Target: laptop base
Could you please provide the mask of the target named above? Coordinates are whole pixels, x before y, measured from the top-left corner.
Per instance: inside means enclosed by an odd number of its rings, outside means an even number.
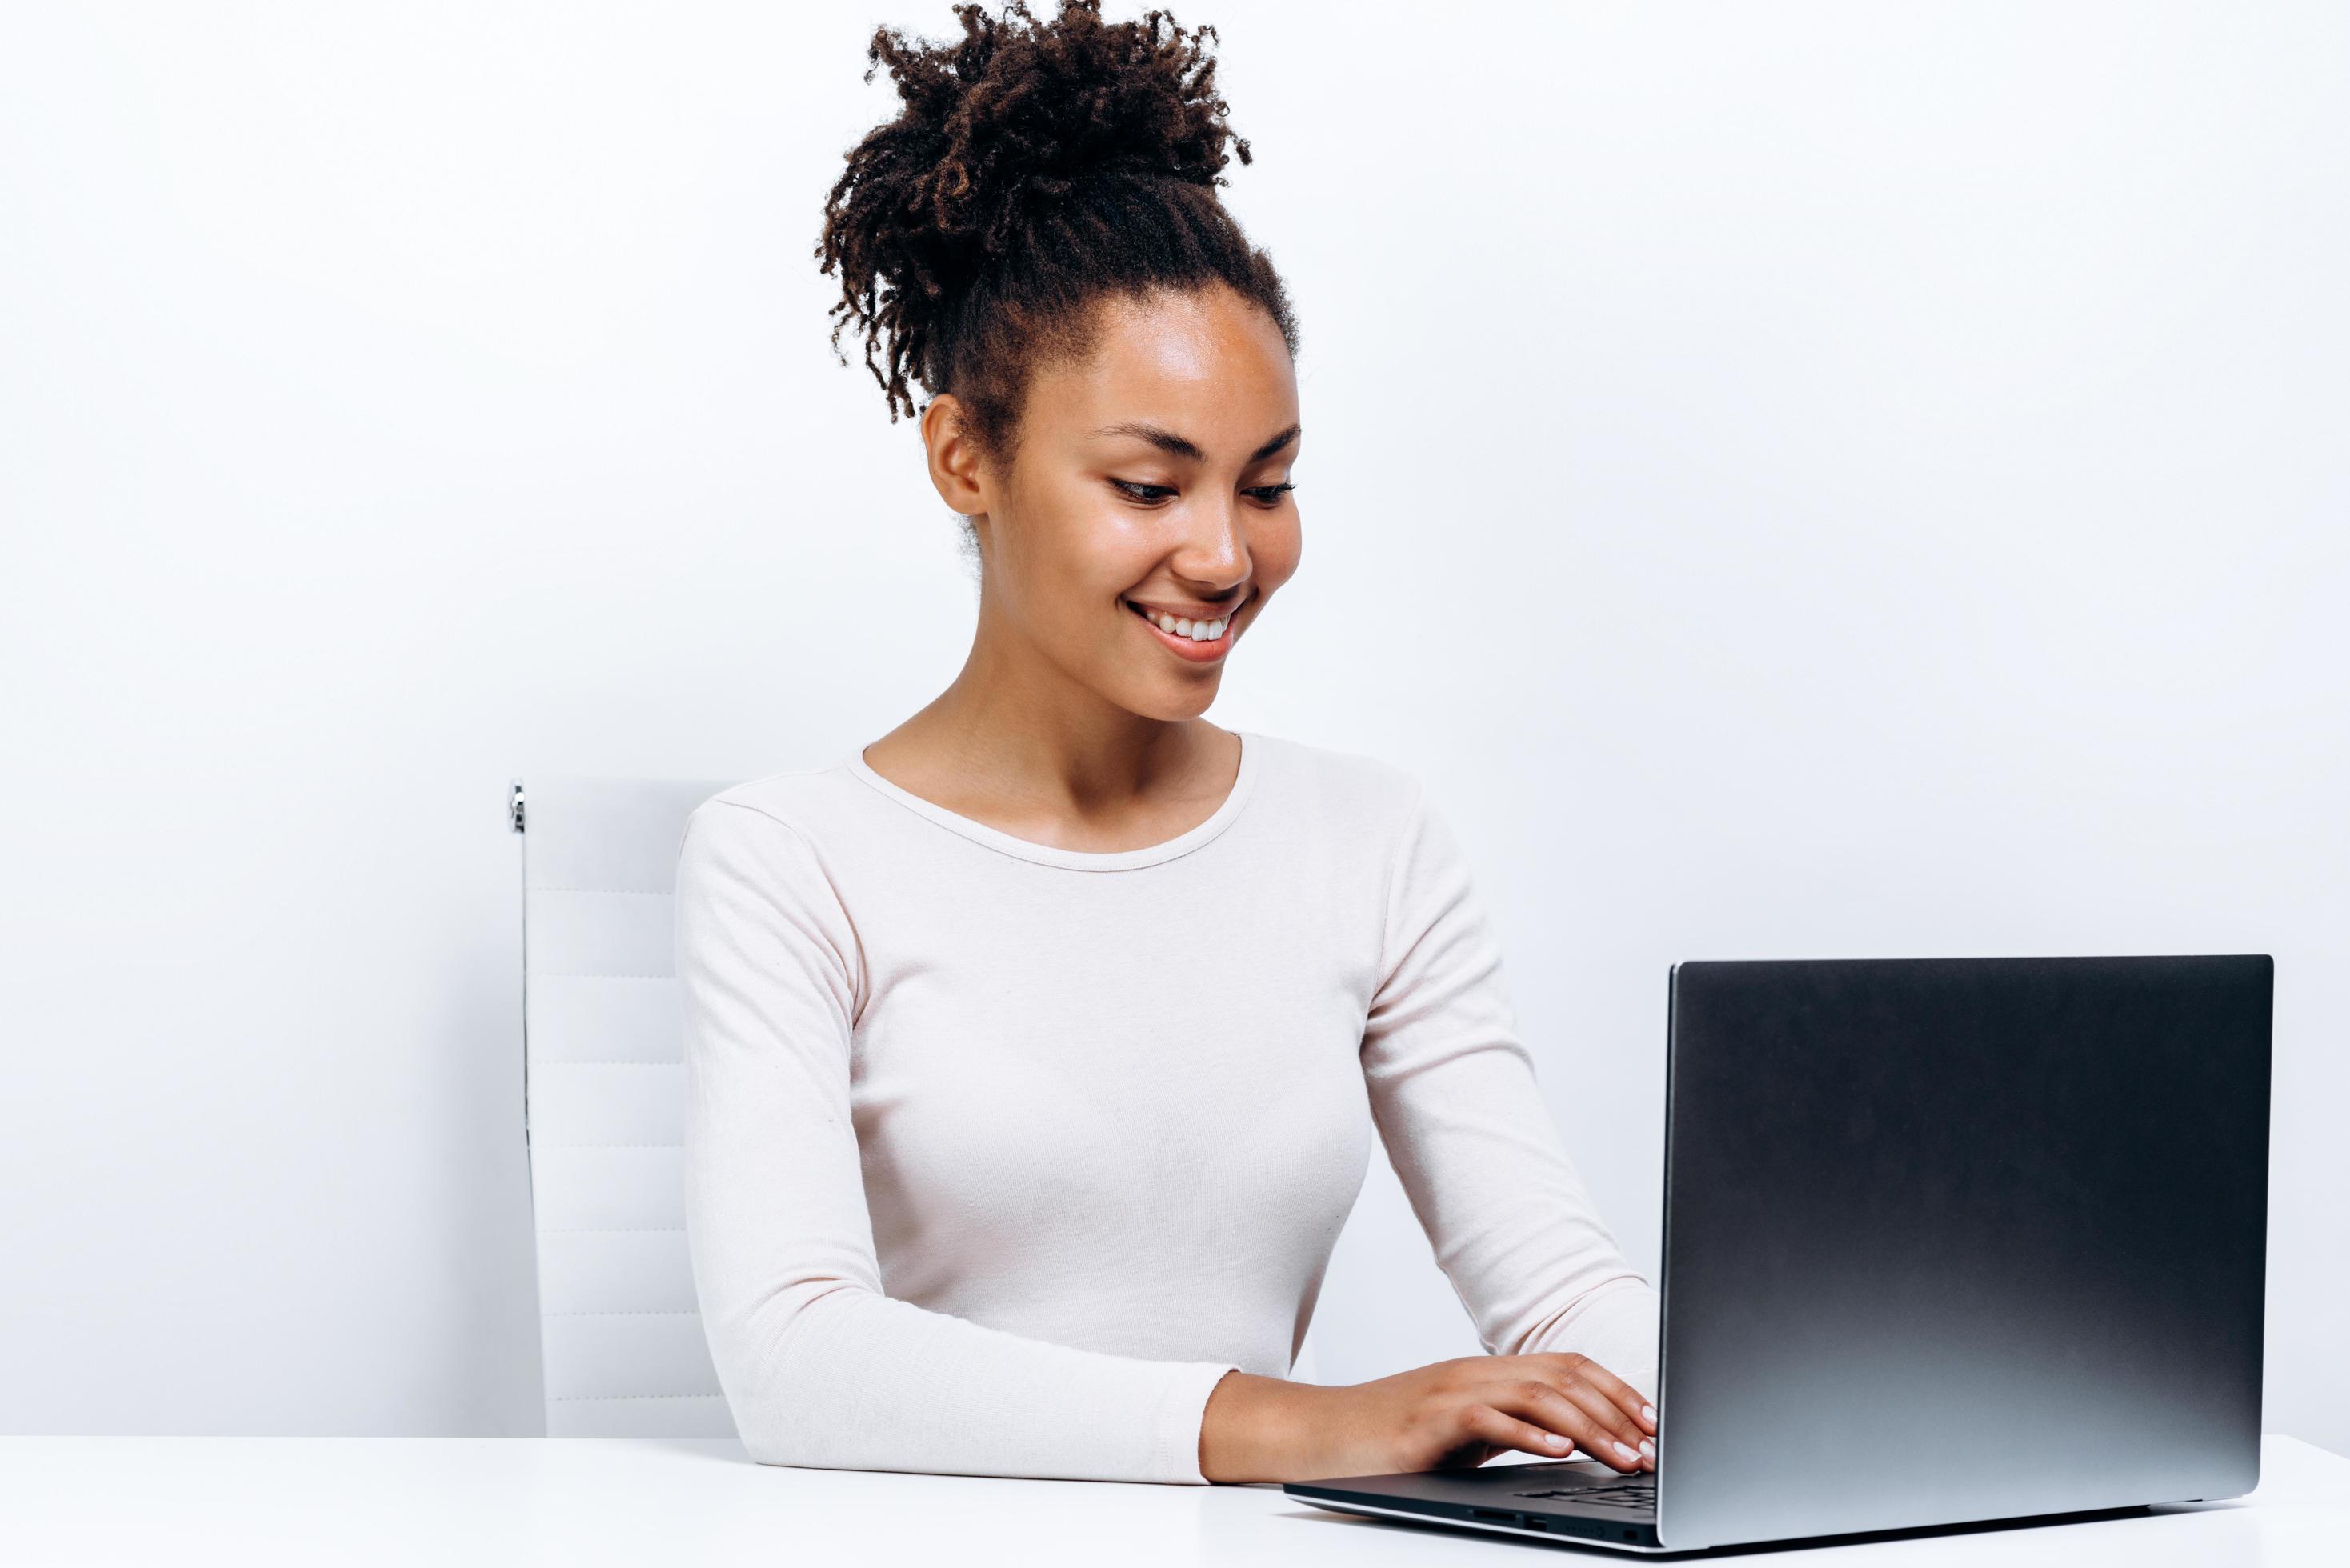
[[[2156,1517],[2175,1504],[2151,1503],[2048,1514],[1726,1544],[1713,1548],[1675,1548],[1659,1543],[1653,1522],[1548,1515],[1522,1516],[1514,1523],[1503,1517],[1509,1510],[1418,1501],[1399,1507],[1392,1495],[1374,1501],[1342,1494],[1318,1495],[1295,1483],[1283,1489],[1320,1509],[1413,1524],[1564,1542],[1645,1555],[1673,1554],[1694,1556],[1711,1552],[1741,1552],[1760,1550],[1791,1550],[1834,1544],[1855,1544],[2095,1522],[2137,1517]]]
[[[1603,1546],[1631,1552],[1652,1553],[1669,1550],[1658,1543],[1653,1521],[1529,1513],[1487,1506],[1427,1501],[1407,1508],[1396,1506],[1392,1497],[1375,1502],[1357,1495],[1315,1490],[1295,1483],[1283,1490],[1321,1509],[1445,1528],[1458,1528],[1536,1539]]]

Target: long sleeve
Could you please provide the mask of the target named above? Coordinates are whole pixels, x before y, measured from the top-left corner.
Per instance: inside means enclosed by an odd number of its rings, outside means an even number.
[[[1489,1354],[1579,1351],[1654,1397],[1659,1299],[1627,1260],[1596,1210],[1537,1088],[1532,1060],[1518,1035],[1503,975],[1502,950],[1455,835],[1422,791],[1416,797],[1389,875],[1382,978],[1369,1011],[1361,1056],[1374,1117],[1416,1214]]]
[[[749,1454],[758,1462],[835,1468],[1199,1483],[1198,1442],[1206,1398],[1232,1363],[1150,1360],[1107,1354],[1014,1334],[883,1294],[851,1111],[851,1039],[864,977],[858,934],[808,841],[786,822],[739,803],[713,799],[696,810],[682,836],[676,873],[675,968],[681,994],[688,1102],[684,1158],[686,1234],[712,1357]]]

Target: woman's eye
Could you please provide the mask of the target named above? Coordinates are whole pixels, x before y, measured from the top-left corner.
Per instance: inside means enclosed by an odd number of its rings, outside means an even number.
[[[1154,504],[1177,493],[1174,487],[1139,482],[1130,482],[1112,478],[1107,482],[1123,495],[1140,503]],[[1263,505],[1277,504],[1284,494],[1296,487],[1294,483],[1284,482],[1279,484],[1252,487],[1243,492]]]

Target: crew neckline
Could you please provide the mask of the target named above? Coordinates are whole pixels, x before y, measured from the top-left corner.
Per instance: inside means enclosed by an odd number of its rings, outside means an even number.
[[[877,772],[864,760],[862,744],[850,752],[842,765],[853,775],[880,794],[936,824],[990,848],[1024,860],[1071,869],[1098,871],[1133,869],[1162,863],[1197,850],[1221,835],[1241,813],[1253,789],[1260,770],[1264,740],[1253,731],[1233,730],[1241,743],[1241,758],[1233,785],[1215,813],[1186,831],[1159,844],[1118,851],[1083,851],[1045,845],[1022,838],[952,811],[901,787]]]

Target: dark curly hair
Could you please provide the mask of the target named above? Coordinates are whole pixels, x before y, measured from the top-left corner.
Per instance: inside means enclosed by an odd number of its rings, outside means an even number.
[[[871,38],[866,80],[886,65],[904,108],[854,146],[827,199],[817,257],[841,282],[831,345],[852,325],[865,338],[865,362],[888,396],[891,420],[918,413],[909,383],[957,397],[981,453],[998,463],[1010,460],[1030,370],[1045,356],[1082,356],[1094,347],[1094,304],[1102,296],[1225,284],[1268,312],[1294,356],[1298,336],[1285,292],[1267,253],[1252,245],[1216,194],[1230,140],[1243,164],[1252,161],[1247,140],[1233,138],[1215,88],[1211,26],[1187,31],[1159,9],[1131,22],[1104,22],[1097,0],[1066,0],[1052,21],[1040,23],[1019,0],[993,18],[978,4],[955,5],[962,38],[931,45],[882,26]]]

